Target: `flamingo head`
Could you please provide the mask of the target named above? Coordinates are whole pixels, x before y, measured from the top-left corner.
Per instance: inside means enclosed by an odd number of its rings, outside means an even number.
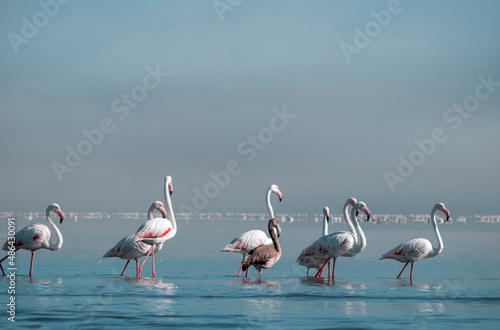
[[[353,197],[350,197],[345,203],[344,207],[347,208],[348,206],[355,207],[353,206],[357,203],[357,199]],[[356,210],[356,216],[358,215],[359,211],[360,210]]]
[[[274,227],[278,237],[280,237],[281,233],[281,228],[279,224],[279,222],[276,218],[272,218],[271,220],[270,218],[270,226],[273,227]]]
[[[442,211],[444,213],[446,217],[446,221],[449,221],[450,213],[450,211],[446,208],[444,204],[440,202],[435,205],[435,208]]]
[[[327,223],[330,219],[329,207],[325,206],[323,210],[324,216],[326,217]]]
[[[172,195],[173,193],[172,177],[170,176],[166,176],[165,178],[165,182],[166,192],[168,189],[169,194]]]
[[[59,205],[55,203],[54,203],[50,205],[49,206],[47,209],[47,214],[51,211],[57,213],[60,219],[60,224],[63,222],[64,218],[64,214],[61,209]]]
[[[277,185],[274,184],[270,186],[269,190],[272,192],[277,194],[279,198],[280,203],[282,199],[282,194]]]
[[[366,217],[366,221],[369,221],[371,214],[371,212],[367,207],[364,202],[359,202],[354,205],[354,210],[357,217],[358,212],[361,210],[365,213]]]
[[[165,218],[167,217],[167,213],[162,202],[160,201],[156,201],[152,204],[154,205],[154,209],[158,210],[162,215],[163,218]]]

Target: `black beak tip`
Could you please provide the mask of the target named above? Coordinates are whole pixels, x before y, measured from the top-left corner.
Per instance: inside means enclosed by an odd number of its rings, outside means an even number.
[[[62,221],[63,223],[64,218],[60,218],[60,224],[62,224]]]
[[[279,198],[280,203],[282,200],[282,198]]]

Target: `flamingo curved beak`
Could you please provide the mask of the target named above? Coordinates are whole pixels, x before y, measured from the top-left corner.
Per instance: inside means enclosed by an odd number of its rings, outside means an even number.
[[[366,215],[367,216],[366,221],[369,221],[371,215],[371,211],[366,207],[364,207],[364,211]]]
[[[277,229],[277,236],[280,237],[281,235],[281,227],[279,226],[275,229]]]
[[[167,217],[167,213],[166,210],[162,207],[160,210],[161,213],[163,218],[166,218]]]
[[[444,214],[445,212],[446,217],[446,221],[450,221],[449,220],[450,215],[451,215],[449,210],[445,208],[443,210]]]
[[[60,210],[58,210],[57,213],[60,219],[60,223],[61,225],[64,219],[64,213]]]
[[[169,192],[171,196],[173,193],[173,188],[170,184],[169,188]]]
[[[277,194],[279,198],[280,203],[282,200],[282,195],[281,191],[278,191]]]

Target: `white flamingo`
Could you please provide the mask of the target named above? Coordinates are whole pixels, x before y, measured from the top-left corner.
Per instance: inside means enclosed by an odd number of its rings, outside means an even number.
[[[397,246],[383,255],[380,259],[393,259],[400,262],[405,263],[405,265],[399,274],[397,278],[399,278],[408,264],[411,263],[410,281],[412,278],[414,263],[422,259],[434,257],[442,252],[444,246],[438,227],[436,220],[436,211],[440,211],[444,213],[446,217],[446,221],[449,221],[450,213],[443,203],[437,203],[433,208],[431,214],[431,223],[434,229],[438,243],[436,247],[433,247],[429,240],[422,238],[411,239]]]
[[[367,221],[369,220],[371,213],[370,211],[363,202],[358,202],[353,207],[351,211],[351,217],[353,220],[355,233],[347,232],[339,232],[324,236],[319,239],[320,241],[316,246],[318,254],[326,255],[328,262],[331,257],[333,260],[333,264],[332,279],[335,280],[335,274],[336,258],[340,256],[347,257],[352,257],[363,251],[366,246],[366,239],[357,219],[357,214],[359,210],[363,210],[367,217]],[[327,262],[325,262],[318,272],[315,276],[316,278],[320,277]]]
[[[151,245],[150,249],[139,269],[139,276],[141,275],[143,266],[152,251],[153,267],[153,277],[156,277],[154,265],[154,258],[155,246],[162,244],[176,235],[177,227],[170,197],[173,192],[172,177],[167,175],[164,180],[164,191],[167,209],[168,219],[162,218],[157,218],[149,220],[140,226],[135,235],[136,235],[135,240]]]
[[[301,265],[307,267],[307,276],[308,276],[310,268],[315,268],[319,270],[326,263],[324,262],[328,261],[328,277],[332,276],[330,275],[330,267],[329,256],[324,249],[324,245],[327,238],[322,238],[328,235],[328,227],[329,211],[328,207],[324,207],[327,211],[324,210],[324,215],[323,236],[318,239],[308,247],[301,253],[297,259],[297,262]],[[349,206],[353,206],[357,203],[356,199],[351,197],[345,202],[343,210],[344,219],[352,235],[357,235],[355,229],[349,216],[348,209]],[[322,272],[318,275],[321,276]]]
[[[33,266],[35,251],[39,249],[48,249],[52,251],[61,249],[63,242],[63,238],[61,233],[50,217],[50,212],[56,212],[60,219],[60,225],[63,221],[64,215],[58,204],[53,203],[46,208],[46,218],[49,225],[55,233],[57,239],[55,244],[50,244],[51,233],[49,227],[44,224],[38,223],[26,226],[14,235],[15,240],[13,245],[9,244],[9,240],[3,245],[2,250],[9,251],[11,246],[14,246],[15,251],[22,249],[31,250],[31,261],[29,275],[32,278],[33,270]],[[2,271],[3,275],[5,275],[1,262],[8,257],[8,255],[0,260],[0,268]]]
[[[243,257],[242,261],[244,260],[246,255],[253,249],[259,246],[264,245],[270,245],[274,243],[271,238],[267,237],[266,233],[261,230],[251,230],[241,234],[235,238],[220,251],[223,252],[235,252],[242,253]],[[266,195],[266,203],[268,210],[269,215],[271,219],[275,218],[273,209],[271,204],[270,197],[271,193],[277,194],[281,203],[282,198],[282,194],[277,185],[273,184],[268,188]],[[243,265],[240,265],[238,276],[240,277]],[[246,277],[248,277],[248,269],[247,267]]]
[[[127,236],[123,238],[112,248],[103,256],[103,258],[114,257],[118,257],[127,261],[123,270],[120,276],[123,276],[128,265],[131,259],[136,261],[136,275],[139,276],[139,270],[138,259],[143,256],[147,255],[150,250],[151,246],[140,241],[133,240],[137,237],[135,233]],[[159,201],[152,202],[152,204],[148,212],[148,219],[150,220],[154,218],[153,214],[155,209],[161,213],[163,218],[167,217],[167,213],[164,208],[163,203]],[[155,246],[155,252],[159,252],[164,244],[159,244]]]

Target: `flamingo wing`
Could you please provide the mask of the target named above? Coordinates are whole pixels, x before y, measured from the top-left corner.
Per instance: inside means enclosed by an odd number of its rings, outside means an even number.
[[[172,230],[172,225],[167,219],[163,218],[156,218],[147,221],[140,226],[136,233],[136,240],[144,238],[164,238],[168,239],[171,238],[169,234]]]
[[[42,248],[48,248],[51,235],[49,228],[43,224],[33,224],[23,228],[15,234],[15,245],[17,249],[24,249],[33,251]],[[8,250],[8,243],[6,242],[2,248],[4,250]]]
[[[235,238],[227,245],[222,249],[222,252],[237,252],[246,253],[255,248],[262,245],[268,245],[272,244],[272,240],[261,230],[251,230],[241,234]]]
[[[424,258],[432,251],[432,246],[430,242],[426,239],[422,238],[416,238],[405,242],[400,244],[393,249],[383,255],[380,259],[389,258],[404,262],[414,262]]]

